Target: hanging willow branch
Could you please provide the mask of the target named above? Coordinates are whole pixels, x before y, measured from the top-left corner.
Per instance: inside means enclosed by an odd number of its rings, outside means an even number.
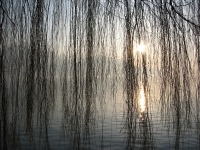
[[[188,19],[184,17],[181,13],[177,11],[175,7],[173,6],[172,1],[173,0],[170,0],[170,3],[169,3],[173,12],[174,12],[180,17],[187,22],[195,27],[200,29],[200,25],[199,25]]]

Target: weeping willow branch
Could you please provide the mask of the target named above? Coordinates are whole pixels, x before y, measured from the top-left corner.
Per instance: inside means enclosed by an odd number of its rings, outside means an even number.
[[[173,6],[172,1],[173,0],[170,0],[170,3],[169,3],[173,12],[174,12],[185,21],[194,26],[195,27],[200,29],[200,25],[199,25],[188,19],[183,16],[183,14],[182,14],[176,10],[177,9]]]

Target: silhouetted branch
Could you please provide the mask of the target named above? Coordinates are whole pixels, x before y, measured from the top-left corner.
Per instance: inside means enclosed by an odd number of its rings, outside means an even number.
[[[170,0],[170,3],[169,3],[171,7],[173,12],[174,12],[180,17],[187,22],[197,28],[200,28],[200,25],[199,25],[188,19],[183,16],[183,14],[182,14],[176,10],[177,9],[173,6],[172,2],[173,4],[172,0]]]

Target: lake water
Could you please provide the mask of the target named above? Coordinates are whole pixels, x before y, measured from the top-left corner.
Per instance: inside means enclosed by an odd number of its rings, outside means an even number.
[[[145,90],[143,83],[139,83],[137,87],[135,87],[137,92],[128,92],[123,88],[131,83],[127,82],[125,86],[121,81],[114,85],[111,84],[113,80],[109,79],[103,84],[98,83],[96,87],[93,87],[82,93],[80,89],[74,93],[69,92],[58,82],[55,94],[55,98],[51,103],[51,97],[41,98],[42,101],[34,99],[35,103],[31,107],[21,106],[10,103],[6,131],[7,136],[6,141],[8,149],[120,149],[194,149],[199,149],[200,132],[199,119],[195,96],[195,90],[191,91],[191,99],[190,106],[185,105],[182,98],[179,104],[171,102],[169,97],[162,102],[160,90],[160,86],[156,85],[155,81]],[[2,135],[1,142],[2,146],[4,141]],[[0,127],[3,129],[6,127]]]

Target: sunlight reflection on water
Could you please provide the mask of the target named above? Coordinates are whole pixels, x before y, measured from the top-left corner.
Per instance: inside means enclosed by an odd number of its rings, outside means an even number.
[[[139,109],[140,113],[144,113],[146,106],[145,99],[144,88],[142,84],[141,84],[140,88],[139,99],[139,105],[140,111]]]

